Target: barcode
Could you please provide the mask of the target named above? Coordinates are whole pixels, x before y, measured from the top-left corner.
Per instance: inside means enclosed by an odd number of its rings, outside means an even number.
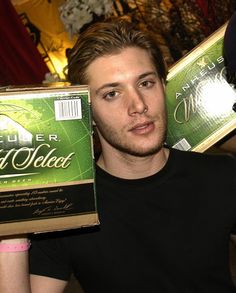
[[[55,118],[57,121],[64,120],[82,119],[81,103],[81,99],[70,99],[66,100],[56,100],[54,101],[55,113]]]
[[[174,145],[173,144],[173,148],[181,150],[187,151],[192,148],[191,147],[191,146],[185,138],[182,139]]]

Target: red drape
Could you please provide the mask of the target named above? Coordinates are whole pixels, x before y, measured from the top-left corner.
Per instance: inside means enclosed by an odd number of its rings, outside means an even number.
[[[216,8],[215,1],[216,0],[196,0],[196,2],[203,14],[206,18],[211,18],[209,19],[214,20],[214,18],[216,15],[215,6]]]
[[[44,79],[45,73],[50,71],[49,70],[26,29],[24,26],[10,0],[1,0],[0,3],[0,86],[11,85],[23,85],[41,83]]]
[[[215,5],[215,1],[213,0],[196,0],[196,4],[197,4],[202,14],[205,18],[205,24],[206,22],[208,26],[205,27],[205,31],[207,35],[211,33],[212,33],[212,31],[216,30],[218,26],[215,20],[216,18]]]

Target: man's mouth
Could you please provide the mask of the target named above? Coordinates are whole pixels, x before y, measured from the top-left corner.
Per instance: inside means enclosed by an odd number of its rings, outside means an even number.
[[[146,134],[150,132],[154,129],[154,123],[152,122],[146,122],[144,123],[139,123],[133,126],[129,131],[130,131],[135,134]]]

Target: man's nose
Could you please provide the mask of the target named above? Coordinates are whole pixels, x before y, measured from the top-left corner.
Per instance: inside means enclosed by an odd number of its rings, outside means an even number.
[[[128,114],[132,116],[132,115],[141,114],[147,112],[148,108],[148,106],[146,105],[144,96],[137,90],[133,90],[135,89],[131,90],[130,90],[127,97],[128,101]]]

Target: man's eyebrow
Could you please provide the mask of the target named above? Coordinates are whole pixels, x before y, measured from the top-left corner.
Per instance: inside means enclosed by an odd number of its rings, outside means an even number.
[[[95,91],[96,96],[101,90],[102,90],[106,88],[116,87],[119,86],[120,83],[116,82],[112,83],[108,83],[104,84]],[[142,74],[138,76],[138,80],[146,77],[150,75],[153,75],[158,76],[156,72],[154,71],[149,71],[151,72],[147,72]]]
[[[115,83],[108,83],[104,84],[95,91],[96,95],[97,94],[102,90],[106,88],[113,87],[115,87],[119,85],[119,83],[117,82],[113,82]]]
[[[140,79],[144,78],[150,75],[153,75],[158,76],[156,72],[154,71],[149,71],[151,72],[147,72],[142,74],[137,78]]]

